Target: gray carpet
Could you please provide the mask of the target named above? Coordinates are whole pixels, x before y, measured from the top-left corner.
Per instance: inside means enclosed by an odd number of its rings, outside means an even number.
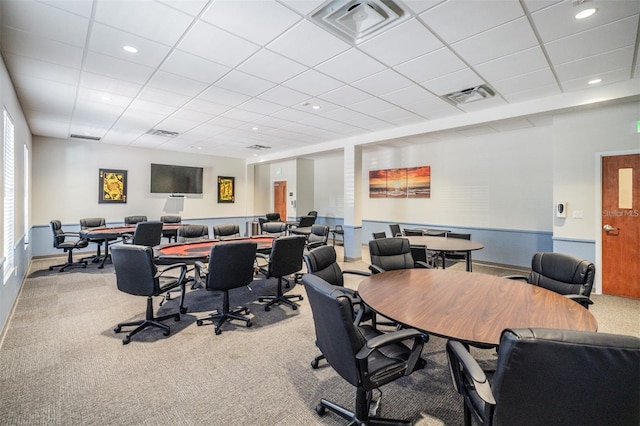
[[[317,353],[311,311],[305,299],[296,312],[285,306],[276,306],[267,313],[257,301],[259,296],[274,293],[276,280],[256,279],[249,289],[231,291],[231,304],[250,306],[254,326],[249,328],[233,323],[224,324],[222,335],[216,336],[212,325],[196,326],[196,319],[221,306],[222,295],[199,289],[187,293],[188,312],[179,322],[169,321],[172,335],[165,337],[158,329],[148,329],[135,336],[129,345],[121,345],[123,334],[114,334],[112,330],[117,323],[144,317],[145,298],[127,295],[116,290],[113,266],[109,264],[101,271],[94,264],[85,269],[72,269],[62,273],[46,270],[61,259],[34,260],[0,347],[0,425],[345,425],[345,421],[331,413],[319,418],[313,409],[322,397],[352,408],[355,391],[325,363],[315,371],[309,363]],[[382,416],[410,419],[417,425],[462,424],[462,401],[452,388],[444,352],[444,340],[432,337],[422,352],[428,367],[383,388]],[[640,308],[640,301],[606,296],[594,296],[595,304],[592,309],[603,331],[640,335],[637,319]],[[179,300],[175,296],[158,308],[159,299],[154,301],[158,314],[176,311]],[[474,355],[488,367],[496,360],[493,351],[474,350]],[[491,265],[474,264],[474,271],[501,274],[513,273]],[[366,269],[366,263],[356,262],[343,266],[349,269]],[[304,294],[303,286],[295,285],[288,292]],[[347,286],[355,288],[360,278],[348,278]]]

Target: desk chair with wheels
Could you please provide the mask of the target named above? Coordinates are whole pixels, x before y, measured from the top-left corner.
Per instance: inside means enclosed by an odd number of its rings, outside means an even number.
[[[506,278],[523,280],[531,284],[539,286],[563,295],[577,302],[587,309],[593,302],[590,298],[590,294],[592,289],[595,275],[595,265],[588,261],[567,254],[548,252],[547,253],[539,252],[532,257],[532,270],[528,277],[515,275],[506,276]]]
[[[159,245],[161,243],[163,222],[157,221],[143,221],[137,223],[134,233],[130,240],[130,244],[152,247]],[[125,241],[129,242],[128,237]]]
[[[441,258],[443,263],[443,267],[445,267],[445,263],[447,260],[460,261],[467,261],[467,257],[471,258],[471,252],[441,252]],[[461,233],[449,232],[446,234],[446,238],[454,238],[470,240],[472,235],[468,233]],[[470,258],[468,264],[472,265]],[[471,268],[469,271],[471,272]]]
[[[215,311],[207,317],[197,319],[196,324],[200,327],[206,319],[214,322],[216,335],[221,334],[221,325],[228,320],[235,320],[244,321],[247,327],[252,327],[251,319],[242,314],[248,314],[250,310],[246,307],[238,307],[233,310],[229,309],[229,290],[250,285],[253,280],[257,244],[253,242],[231,242],[213,245],[210,252],[208,267],[198,261],[200,269],[205,276],[206,289],[212,291],[223,291],[223,305],[221,310]]]
[[[398,237],[403,235],[399,224],[391,224],[389,225],[391,233],[391,237]]]
[[[182,243],[192,241],[206,240],[209,239],[208,225],[193,224],[191,225],[184,225],[178,229],[177,238],[177,242]]]
[[[160,217],[160,221],[164,224],[181,224],[181,216],[177,215],[165,215]],[[169,243],[177,241],[177,229],[168,229],[162,231],[162,237],[167,239]]]
[[[414,261],[418,261],[426,263],[432,265],[437,265],[437,260],[434,253],[430,252],[425,246],[410,246],[412,256]],[[405,228],[403,231],[404,236],[423,236],[424,234],[422,229],[409,228]]]
[[[315,224],[311,226],[309,235],[307,237],[306,245],[307,251],[327,244],[328,240],[329,232],[329,228],[327,225]]]
[[[127,226],[131,225],[135,225],[140,222],[144,222],[147,221],[147,216],[141,215],[138,215],[134,216],[128,216],[124,217],[124,225]]]
[[[372,235],[373,239],[378,239],[387,238],[386,234],[387,233],[383,231],[381,232],[373,232]]]
[[[75,233],[67,233],[62,230],[62,226],[60,220],[50,220],[50,225],[53,235],[53,248],[60,249],[67,253],[67,259],[66,263],[57,265],[50,266],[49,271],[59,267],[59,272],[64,272],[65,269],[75,267],[87,268],[87,260],[81,260],[77,262],[73,262],[73,250],[84,248],[88,247],[89,241],[80,238],[79,234]]]
[[[454,387],[463,397],[465,425],[471,425],[472,418],[482,425],[640,425],[640,339],[630,336],[591,332],[550,329],[506,329],[501,335],[496,370],[490,383],[481,368],[462,343],[450,340],[446,347]]]
[[[354,322],[357,326],[361,321],[373,320],[375,325],[375,313],[364,304],[355,290],[344,287],[344,274],[351,274],[364,277],[372,275],[369,272],[356,270],[342,270],[338,264],[336,252],[333,246],[325,245],[313,249],[303,255],[305,262],[307,273],[315,275],[332,285],[340,289],[346,295],[352,299],[352,303],[355,309],[354,316]],[[311,364],[312,368],[317,369],[320,361],[325,358],[322,353],[314,358]]]
[[[332,402],[322,399],[315,411],[320,415],[324,415],[327,409],[350,421],[354,425],[366,425],[389,424],[401,421],[370,416],[371,407],[373,402],[372,391],[386,384],[408,375],[426,365],[420,357],[423,346],[422,334],[415,329],[404,329],[386,334],[368,325],[357,325],[353,323],[354,310],[351,298],[343,293],[342,289],[337,288],[316,275],[306,274],[302,278],[312,310],[316,336],[316,345],[326,357],[327,362],[340,376],[356,388],[355,410],[351,411]]]
[[[389,238],[369,240],[369,248],[371,264],[369,268],[373,274],[384,272],[388,270],[405,269],[409,269],[417,267],[428,268],[432,268],[432,266],[422,261],[414,261],[409,242],[406,238],[395,237]]]
[[[174,264],[161,271],[157,267],[154,263],[153,251],[151,247],[129,244],[121,244],[112,246],[111,255],[115,270],[118,290],[129,294],[147,297],[146,315],[144,320],[120,323],[114,329],[114,333],[121,333],[122,327],[137,326],[123,340],[123,344],[128,344],[133,336],[148,327],[156,327],[162,329],[165,336],[170,335],[170,327],[160,322],[172,318],[176,321],[180,321],[180,313],[186,313],[187,309],[184,305],[185,285],[184,280],[187,269],[186,264],[182,263]],[[182,292],[179,312],[158,317],[154,317],[152,297],[161,295],[176,287],[181,287]],[[180,273],[176,276],[164,275],[172,270]]]
[[[279,213],[275,212],[271,212],[273,213],[267,213],[265,216],[266,220],[269,222],[279,222],[281,221],[281,217]]]
[[[266,222],[262,224],[262,228],[261,233],[264,235],[268,235],[276,237],[285,236],[287,231],[287,224],[282,222]]]
[[[235,224],[221,224],[219,225],[213,225],[213,231],[214,239],[223,240],[233,238],[240,237],[239,225]]]
[[[273,277],[278,278],[277,291],[276,295],[259,297],[259,302],[268,301],[264,309],[268,312],[273,304],[282,303],[289,305],[294,311],[299,306],[291,299],[303,300],[303,296],[299,295],[284,294],[282,288],[284,277],[296,273],[302,269],[303,255],[306,240],[304,236],[285,236],[277,238],[273,241],[272,249],[268,255],[261,253],[256,254],[257,259],[261,258],[267,260],[267,264],[259,265],[259,270],[267,279]]]
[[[84,218],[80,219],[80,228],[82,231],[87,230],[106,227],[106,222],[105,218]],[[89,260],[89,259],[93,262],[98,263],[102,257],[101,252],[102,244],[106,241],[102,238],[98,239],[90,238],[89,237],[88,242],[97,244],[96,255],[89,257],[80,259],[83,260]],[[118,238],[115,237],[107,239],[110,241],[114,241]]]

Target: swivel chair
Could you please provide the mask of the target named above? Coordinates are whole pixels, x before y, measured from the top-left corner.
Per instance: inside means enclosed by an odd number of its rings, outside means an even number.
[[[50,266],[49,271],[59,267],[59,272],[64,272],[65,269],[75,267],[87,268],[87,260],[83,260],[76,262],[73,261],[73,250],[87,247],[89,243],[87,240],[81,239],[77,233],[66,233],[62,230],[62,226],[60,220],[50,220],[50,225],[53,235],[53,246],[54,248],[63,250],[67,255],[67,259],[66,263],[57,265]],[[72,241],[69,237],[75,238]]]
[[[387,238],[386,233],[386,232],[382,231],[384,232],[373,232],[372,235],[373,239],[378,239]]]
[[[286,223],[280,222],[266,222],[262,224],[262,228],[261,233],[264,235],[269,235],[277,237],[286,235],[287,227]]]
[[[244,321],[249,328],[252,324],[250,318],[243,316],[251,311],[246,307],[238,307],[233,310],[229,309],[229,290],[249,285],[253,279],[257,244],[253,242],[230,242],[213,245],[210,253],[208,267],[200,262],[199,268],[205,276],[206,289],[212,291],[223,291],[223,305],[221,310],[215,311],[207,317],[197,319],[196,324],[200,327],[206,319],[215,323],[215,334],[218,335],[222,333],[221,326],[226,320],[237,320]]]
[[[356,325],[353,321],[353,300],[339,289],[315,275],[305,274],[302,279],[311,305],[316,335],[316,345],[326,357],[327,362],[340,376],[356,388],[355,410],[351,411],[322,398],[315,411],[320,415],[324,415],[327,409],[350,421],[352,425],[368,425],[400,423],[400,420],[382,419],[370,415],[372,404],[372,390],[412,373],[416,370],[424,367],[425,363],[420,357],[423,346],[422,334],[414,329],[404,329],[385,334],[369,325]]]
[[[192,241],[205,240],[209,239],[208,225],[193,224],[191,225],[184,225],[178,229],[177,238],[177,242],[182,243]]]
[[[524,276],[512,275],[506,277],[506,278],[523,280],[531,284],[539,286],[563,295],[577,302],[587,309],[593,302],[590,298],[590,294],[592,290],[595,273],[595,267],[593,263],[567,254],[548,252],[538,252],[532,257],[531,272],[528,277]]]
[[[266,220],[270,222],[277,222],[281,221],[281,218],[280,213],[274,212],[272,213],[267,213],[265,216]]]
[[[143,221],[137,223],[135,231],[131,240],[131,244],[152,247],[159,245],[161,243],[163,222],[157,221]]]
[[[391,233],[391,237],[398,237],[403,235],[399,224],[391,224],[389,225]]]
[[[467,261],[467,257],[471,258],[471,252],[442,252],[441,257],[444,268],[446,260],[461,261]],[[449,232],[446,234],[446,238],[454,238],[470,240],[472,235],[468,233],[459,233]],[[471,261],[469,258],[468,264],[472,267]],[[471,272],[471,269],[468,270]]]
[[[222,240],[231,238],[240,237],[239,225],[235,224],[222,224],[220,225],[214,225],[213,228],[214,239]]]
[[[105,218],[84,218],[80,219],[80,227],[81,231],[92,230],[90,229],[101,228],[106,227],[106,222]],[[101,252],[102,244],[106,241],[102,238],[96,239],[89,238],[88,241],[90,243],[96,243],[97,246],[96,251],[96,255],[80,259],[83,260],[90,260],[95,263],[99,262],[101,258]],[[113,241],[118,238],[114,237],[107,240]]]
[[[354,313],[354,322],[357,326],[362,321],[372,320],[375,327],[375,313],[364,304],[355,290],[344,287],[344,274],[351,274],[366,277],[371,275],[369,272],[356,270],[342,270],[338,263],[335,248],[329,245],[324,245],[313,249],[303,255],[307,273],[318,276],[328,283],[340,289],[343,293],[351,298],[353,306],[357,309]],[[324,355],[320,353],[311,363],[312,368],[317,369],[320,361],[324,359]]]
[[[422,261],[414,261],[412,256],[409,242],[406,238],[396,237],[391,238],[375,239],[369,241],[369,248],[371,263],[369,268],[373,274],[384,272],[388,270],[405,269],[410,269],[415,267],[432,268],[432,266]]]
[[[135,225],[140,222],[144,222],[147,221],[147,216],[139,215],[135,216],[126,216],[124,219],[124,225],[126,226]]]
[[[315,224],[311,226],[310,232],[307,237],[306,246],[307,250],[310,250],[320,246],[327,245],[329,233],[329,228],[327,225]]]
[[[410,248],[412,256],[415,261],[420,261],[429,264],[436,264],[436,258],[432,255],[430,255],[429,251],[425,245],[411,245]],[[412,228],[405,228],[403,231],[404,236],[423,236],[424,232],[420,229]]]
[[[640,339],[630,336],[603,333],[549,329],[523,328],[503,330],[500,341],[496,369],[491,383],[476,361],[461,342],[449,341],[446,348],[454,389],[463,396],[464,414],[464,425],[471,425],[472,418],[483,425],[640,425]]]
[[[173,225],[181,224],[181,216],[177,215],[165,215],[160,217],[160,221],[164,224],[175,224]],[[162,231],[162,237],[167,238],[169,243],[177,241],[177,228],[173,229],[167,229]]]
[[[160,322],[172,318],[176,321],[180,321],[180,313],[186,313],[187,309],[184,305],[185,287],[184,279],[187,269],[186,263],[176,263],[161,271],[157,267],[154,263],[153,251],[151,247],[131,244],[121,244],[112,246],[111,255],[115,270],[118,290],[129,294],[147,297],[146,315],[144,320],[120,323],[114,329],[114,333],[121,333],[122,327],[135,326],[137,327],[123,338],[123,344],[128,344],[133,336],[146,328],[151,326],[162,329],[165,336],[170,335],[170,327]],[[154,317],[153,304],[152,298],[163,294],[176,287],[180,287],[182,292],[179,312],[158,317]],[[174,270],[180,271],[178,277],[163,274]]]
[[[284,294],[282,287],[285,276],[293,274],[302,269],[303,253],[305,246],[305,238],[302,236],[285,236],[277,238],[273,241],[272,249],[268,255],[261,253],[256,254],[257,259],[261,258],[267,260],[267,264],[259,265],[259,270],[267,279],[273,277],[278,278],[277,291],[276,295],[259,297],[259,302],[268,301],[264,311],[269,311],[272,305],[279,303],[283,303],[289,305],[294,311],[299,306],[291,299],[303,300],[303,296],[299,295]]]

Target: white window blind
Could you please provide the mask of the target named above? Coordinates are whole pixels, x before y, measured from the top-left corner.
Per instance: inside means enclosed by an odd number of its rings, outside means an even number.
[[[24,174],[23,178],[24,186],[24,232],[25,230],[24,239],[24,243],[25,245],[29,243],[29,232],[30,228],[29,213],[29,209],[30,193],[29,189],[30,185],[29,172],[30,171],[29,164],[29,147],[25,144],[23,149],[24,157]]]
[[[5,259],[3,284],[7,281],[14,269],[14,172],[14,125],[8,113],[4,109],[4,177],[3,181],[4,219],[4,251]]]

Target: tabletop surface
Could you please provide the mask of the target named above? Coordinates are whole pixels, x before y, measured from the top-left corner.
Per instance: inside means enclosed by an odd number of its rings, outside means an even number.
[[[201,258],[203,259],[209,256],[211,248],[214,244],[239,242],[256,242],[258,250],[271,248],[275,238],[271,236],[256,236],[252,237],[242,237],[223,240],[210,240],[192,241],[181,243],[172,243],[158,246],[155,250],[159,258],[165,260],[170,258],[175,259]]]
[[[506,328],[535,327],[591,331],[597,331],[597,322],[591,313],[579,304],[557,293],[526,283],[486,274],[442,269],[417,269],[410,269],[389,271],[366,278],[359,284],[358,293],[366,304],[376,311],[398,322],[431,334],[468,343],[497,347],[502,331]]]
[[[424,235],[422,236],[409,236],[401,237],[408,239],[410,244],[418,246],[423,245],[427,247],[428,249],[438,251],[468,251],[479,250],[485,247],[483,244],[476,241],[456,238],[452,238],[433,236],[428,236]]]

